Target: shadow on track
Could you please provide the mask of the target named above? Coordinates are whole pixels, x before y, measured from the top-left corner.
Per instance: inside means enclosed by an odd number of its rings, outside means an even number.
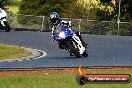
[[[79,59],[75,57],[69,57],[71,56],[67,57],[61,57],[57,56],[59,57],[48,57],[44,59]]]

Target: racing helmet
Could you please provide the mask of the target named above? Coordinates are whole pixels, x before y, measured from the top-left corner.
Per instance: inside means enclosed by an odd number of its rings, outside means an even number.
[[[50,15],[50,19],[51,23],[56,24],[58,24],[60,20],[58,13],[54,12],[53,11]]]

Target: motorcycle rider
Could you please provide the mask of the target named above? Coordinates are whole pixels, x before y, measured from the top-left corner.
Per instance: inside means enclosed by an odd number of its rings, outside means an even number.
[[[59,15],[57,14],[59,13],[53,12],[50,14],[50,19],[52,27],[51,26],[52,32],[53,42],[55,40],[54,35],[55,30],[56,32],[56,28],[58,25],[62,25],[61,24],[68,27],[68,28],[72,27],[71,21],[67,21],[60,19]],[[81,36],[78,31],[74,31],[74,32],[80,39],[84,47],[87,47],[87,45],[83,40]],[[61,50],[62,49],[64,48],[60,45],[62,45],[61,42],[58,42],[58,46]]]

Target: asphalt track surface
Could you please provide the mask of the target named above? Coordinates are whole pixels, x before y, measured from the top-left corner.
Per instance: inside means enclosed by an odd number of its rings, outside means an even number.
[[[22,31],[12,31],[8,33],[6,32],[0,31],[0,44],[8,44],[20,46],[29,48],[38,49],[45,51],[47,54],[48,55],[44,57],[39,59],[35,59],[19,61],[7,62],[0,62],[0,68],[29,68],[48,67],[74,67],[82,65],[83,66],[132,66],[132,36],[119,36],[101,35],[93,35],[83,34],[82,36],[84,40],[88,45],[87,52],[88,50],[89,56],[86,58],[77,58],[71,57],[67,51],[63,50],[60,49],[56,47],[56,42],[53,42],[51,37],[51,33],[49,32],[40,32]]]

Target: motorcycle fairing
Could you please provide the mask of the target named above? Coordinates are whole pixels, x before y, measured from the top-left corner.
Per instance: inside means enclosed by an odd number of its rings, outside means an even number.
[[[5,26],[4,21],[7,21],[6,18],[7,15],[5,11],[0,8],[0,22],[2,26]]]
[[[72,39],[76,42],[77,46],[79,49],[79,53],[82,54],[83,54],[84,50],[85,52],[85,47],[83,46],[81,41],[78,36],[74,35],[76,36],[72,36]]]
[[[73,36],[73,31],[69,28],[63,25],[59,25],[61,26],[57,27],[53,34],[56,41],[60,41],[65,39],[70,36]],[[59,35],[60,32],[64,32],[65,36],[64,38],[60,38]]]

